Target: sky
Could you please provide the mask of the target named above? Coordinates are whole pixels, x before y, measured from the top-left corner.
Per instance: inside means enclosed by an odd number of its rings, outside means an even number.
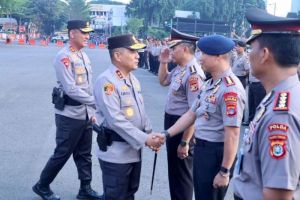
[[[267,10],[270,14],[274,14],[274,12],[276,16],[279,16],[286,17],[287,13],[291,10],[291,0],[268,0],[267,6]]]

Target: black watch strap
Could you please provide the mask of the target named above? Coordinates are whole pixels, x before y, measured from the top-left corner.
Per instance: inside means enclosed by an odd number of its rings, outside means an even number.
[[[170,133],[166,130],[162,131],[161,133],[165,135],[166,139],[169,139],[170,137]]]
[[[220,170],[221,172],[226,174],[229,173],[230,173],[230,169],[224,168],[226,167],[221,166]]]

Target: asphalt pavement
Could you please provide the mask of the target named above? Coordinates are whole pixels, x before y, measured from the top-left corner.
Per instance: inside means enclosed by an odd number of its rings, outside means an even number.
[[[51,100],[52,87],[56,85],[55,72],[52,64],[55,56],[60,48],[54,45],[46,46],[39,46],[19,45],[15,44],[7,45],[0,41],[0,162],[0,200],[37,200],[41,199],[37,195],[33,193],[31,188],[38,179],[42,169],[53,152],[55,145],[54,109]],[[136,200],[170,200],[168,185],[167,170],[166,150],[164,146],[158,156],[154,185],[152,195],[150,195],[150,187],[154,155],[152,151],[144,147],[143,156],[141,178],[139,190],[136,194]],[[164,104],[166,99],[167,89],[159,85],[158,78],[146,70],[142,69],[137,69],[134,73],[141,82],[145,102],[146,110],[152,122],[155,131],[159,131],[163,130],[163,122]],[[75,200],[79,187],[76,166],[71,158],[51,185],[52,190],[65,200]],[[107,49],[85,49],[92,63],[94,79],[109,66],[110,62],[109,55]],[[92,167],[93,175],[92,185],[95,190],[102,194],[102,183],[100,166],[96,156],[96,142],[94,133],[93,144],[93,163]],[[232,200],[231,190],[229,190],[226,200]]]

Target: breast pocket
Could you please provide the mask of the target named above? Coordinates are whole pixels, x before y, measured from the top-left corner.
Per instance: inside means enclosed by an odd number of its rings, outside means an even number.
[[[181,86],[180,82],[178,81],[174,81],[172,84],[172,90],[174,91],[178,91]]]
[[[213,104],[209,103],[208,102],[205,106],[205,111],[209,113],[215,113],[217,109],[217,106]]]
[[[75,70],[75,80],[77,85],[81,85],[87,82],[87,76],[85,67],[76,67]]]

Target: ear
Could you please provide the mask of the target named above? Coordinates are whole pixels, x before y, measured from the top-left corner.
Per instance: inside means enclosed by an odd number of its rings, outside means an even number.
[[[70,33],[69,34],[71,39],[75,38],[75,30],[74,29],[70,30]]]
[[[117,51],[114,52],[114,57],[117,62],[121,62],[121,52]]]
[[[261,49],[260,58],[260,63],[263,64],[269,61],[271,57],[271,54],[268,48],[264,47],[265,48]]]

